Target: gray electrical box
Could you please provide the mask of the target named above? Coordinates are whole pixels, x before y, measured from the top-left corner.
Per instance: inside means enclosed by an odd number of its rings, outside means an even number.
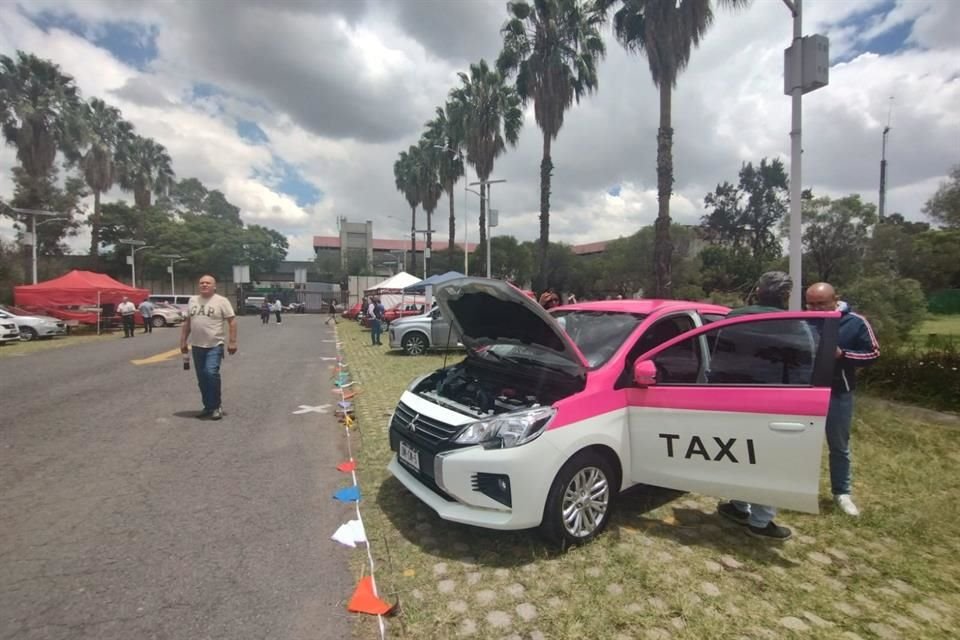
[[[829,81],[829,40],[826,36],[816,34],[801,38],[802,56],[802,76],[800,80],[800,85],[804,94],[828,85]],[[795,83],[793,76],[793,53],[794,45],[784,50],[784,94],[791,95]]]
[[[499,211],[491,208],[488,212],[488,227],[498,227],[498,217]]]

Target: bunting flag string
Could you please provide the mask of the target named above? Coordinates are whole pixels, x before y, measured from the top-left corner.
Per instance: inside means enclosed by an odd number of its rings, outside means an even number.
[[[353,387],[356,383],[351,377],[341,352],[342,344],[334,326],[337,354],[336,364],[331,369],[332,392],[338,399],[335,414],[344,427],[347,447],[348,459],[336,465],[338,471],[350,474],[351,485],[338,489],[333,495],[333,499],[345,503],[354,503],[355,517],[342,525],[332,534],[331,539],[353,549],[361,545],[366,551],[370,575],[362,576],[347,604],[347,611],[376,615],[381,640],[386,638],[384,616],[393,613],[397,607],[381,599],[376,587],[375,564],[361,513],[362,494],[356,471],[357,464],[352,451],[351,431],[357,420],[352,399],[361,392]]]

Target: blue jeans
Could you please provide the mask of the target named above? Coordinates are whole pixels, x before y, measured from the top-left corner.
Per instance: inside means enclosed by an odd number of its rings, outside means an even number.
[[[826,434],[829,450],[829,464],[832,494],[837,495],[851,493],[852,476],[851,467],[851,457],[849,444],[854,403],[852,392],[842,393],[832,392],[830,401],[829,410],[826,419]]]
[[[753,527],[764,528],[773,520],[777,512],[776,508],[771,506],[755,504],[741,501],[731,500],[731,502],[738,510],[749,512],[750,516],[748,524]]]
[[[380,337],[381,335],[381,321],[375,318],[371,320],[371,334],[372,344],[376,345],[381,343]]]
[[[221,383],[220,368],[224,353],[224,348],[222,344],[212,348],[192,347],[193,359],[204,408],[207,411],[212,411],[221,407]]]

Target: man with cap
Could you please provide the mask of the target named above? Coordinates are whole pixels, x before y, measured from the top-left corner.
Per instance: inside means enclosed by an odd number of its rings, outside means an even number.
[[[789,528],[777,525],[773,520],[776,514],[776,507],[732,500],[719,503],[717,510],[719,514],[739,524],[747,527],[747,533],[752,536],[777,541],[785,541],[793,535]],[[793,284],[791,277],[782,271],[770,271],[761,275],[752,294],[748,300],[751,304],[731,311],[725,318],[732,318],[744,315],[778,312],[787,310],[789,298]]]

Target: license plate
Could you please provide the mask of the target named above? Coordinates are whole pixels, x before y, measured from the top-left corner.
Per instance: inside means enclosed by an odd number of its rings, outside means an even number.
[[[399,445],[398,456],[401,461],[413,467],[418,471],[420,470],[419,459],[419,455],[418,451],[403,441],[399,441]]]

